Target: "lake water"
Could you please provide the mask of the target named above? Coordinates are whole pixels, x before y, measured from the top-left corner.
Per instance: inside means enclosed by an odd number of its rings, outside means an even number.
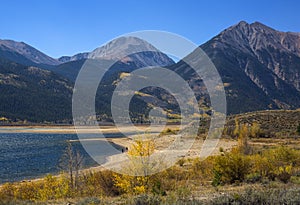
[[[78,138],[76,134],[48,134],[26,133],[0,133],[0,183],[18,181],[42,177],[50,173],[55,174],[60,172],[59,163],[66,148],[66,140],[77,140]],[[79,142],[72,142],[74,149],[78,150],[84,158],[83,163],[83,168],[94,166],[98,165],[85,151]],[[108,155],[117,154],[118,152],[105,154]],[[97,143],[102,144],[98,141]]]

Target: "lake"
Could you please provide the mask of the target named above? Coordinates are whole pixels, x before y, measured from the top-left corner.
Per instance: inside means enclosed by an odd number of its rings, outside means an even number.
[[[77,134],[50,134],[42,133],[44,134],[36,133],[0,133],[0,183],[19,181],[42,177],[48,174],[56,174],[63,170],[59,167],[60,161],[66,149],[66,140],[78,140]],[[80,152],[84,159],[83,162],[83,168],[91,167],[98,165],[86,152],[79,142],[72,142],[73,147]],[[104,153],[107,155],[117,154],[118,152],[113,153]],[[117,137],[115,134],[108,137]],[[97,143],[102,143],[98,141]]]

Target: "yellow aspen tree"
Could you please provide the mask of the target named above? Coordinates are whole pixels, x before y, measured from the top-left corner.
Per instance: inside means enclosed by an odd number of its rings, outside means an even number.
[[[124,168],[126,173],[131,173],[130,175],[122,174],[114,174],[114,178],[115,186],[121,189],[122,192],[130,194],[138,194],[145,193],[149,190],[150,180],[150,176],[149,176],[151,169],[150,157],[154,152],[155,147],[153,139],[142,140],[138,139],[132,145],[128,150],[128,155],[131,160]]]

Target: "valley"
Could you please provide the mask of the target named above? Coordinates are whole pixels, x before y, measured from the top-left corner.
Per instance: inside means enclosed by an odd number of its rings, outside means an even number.
[[[25,43],[11,40],[0,40],[0,204],[128,204],[132,205],[187,204],[299,204],[300,162],[300,33],[278,31],[259,22],[241,21],[223,30],[206,42],[197,46],[204,51],[219,73],[223,86],[219,85],[213,89],[219,92],[224,87],[226,98],[226,113],[221,113],[215,110],[211,101],[208,85],[186,61],[192,62],[200,67],[206,68],[205,60],[197,55],[196,50],[176,62],[171,57],[143,39],[129,36],[117,38],[97,48],[72,55],[54,58]],[[123,109],[110,105],[118,85],[132,77],[132,73],[145,67],[155,68],[160,67],[175,73],[187,83],[194,95],[198,109],[194,109],[193,99],[185,99],[192,113],[182,110],[178,101],[169,91],[154,85],[135,90],[128,107]],[[88,112],[74,115],[74,96],[78,75],[83,67],[90,63],[97,68],[97,72],[105,73],[92,99],[94,103],[93,109],[82,106]],[[125,115],[117,119],[112,117],[115,110],[128,112],[129,122]],[[135,83],[148,82],[148,78],[141,75],[135,78]],[[94,78],[91,73],[82,85],[92,84]],[[219,116],[227,117],[223,128],[222,121],[211,121]],[[84,105],[90,98],[84,95],[79,104]],[[127,97],[132,90],[127,88],[120,94]],[[208,156],[202,157],[206,149],[212,149]],[[189,122],[183,121],[185,113]],[[179,83],[173,79],[167,82]],[[170,76],[161,76],[168,80]],[[86,94],[90,87],[86,86]],[[217,80],[211,77],[210,81]]]

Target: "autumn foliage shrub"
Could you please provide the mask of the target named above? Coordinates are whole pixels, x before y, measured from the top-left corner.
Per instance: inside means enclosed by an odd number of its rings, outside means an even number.
[[[224,153],[226,154],[222,156],[218,156],[215,158],[215,162],[213,170],[215,177],[214,175],[215,182],[214,180],[214,185],[216,185],[224,183],[231,183],[240,182],[244,181],[246,175],[250,173],[251,163],[251,162],[248,156],[243,155],[236,151],[237,152]]]

